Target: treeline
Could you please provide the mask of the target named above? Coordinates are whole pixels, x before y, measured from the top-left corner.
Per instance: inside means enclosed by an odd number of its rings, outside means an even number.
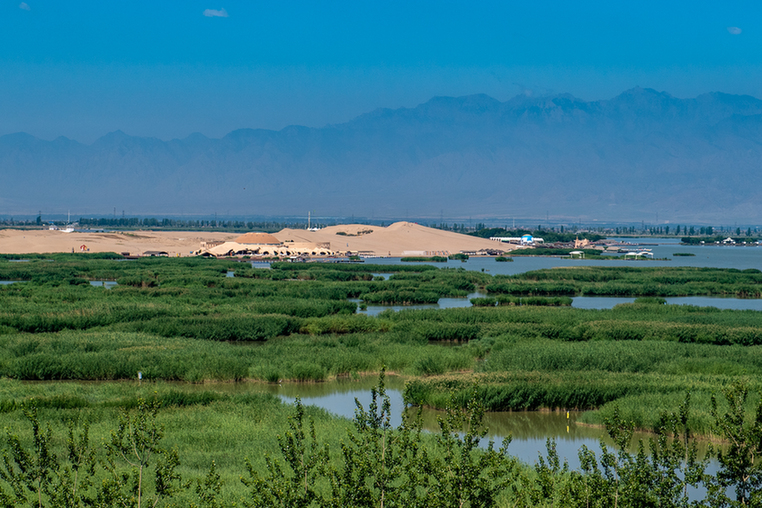
[[[592,242],[601,240],[607,237],[596,233],[586,232],[564,232],[562,226],[559,231],[554,231],[546,229],[539,229],[533,230],[522,229],[484,228],[468,233],[469,235],[483,238],[498,237],[518,237],[529,234],[539,238],[543,238],[545,243],[568,242],[572,242],[576,239],[586,239]]]
[[[744,237],[736,236],[729,236],[718,235],[714,236],[684,237],[681,238],[681,243],[688,245],[710,244],[715,243],[721,243],[730,237],[734,242],[739,244],[746,243],[750,244],[754,243],[758,240],[748,235]]]
[[[164,218],[160,219],[154,218],[122,217],[92,218],[81,217],[78,222],[80,226],[88,228],[139,228],[187,230],[222,230],[239,232],[256,230],[266,232],[276,232],[286,228],[305,228],[307,223],[297,222],[282,222],[264,221],[218,220],[214,219],[202,220]]]
[[[520,248],[509,251],[511,256],[569,256],[573,252],[582,252],[586,257],[599,258],[603,255],[606,255],[604,251],[596,249],[557,248],[541,245],[534,248]]]

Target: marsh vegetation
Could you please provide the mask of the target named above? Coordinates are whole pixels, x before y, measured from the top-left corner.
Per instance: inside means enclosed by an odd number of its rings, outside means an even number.
[[[536,271],[509,277],[426,265],[274,263],[268,271],[237,260],[184,259],[144,259],[124,261],[108,255],[28,255],[24,263],[11,263],[8,256],[0,258],[0,280],[24,281],[0,287],[0,412],[10,436],[19,436],[17,450],[38,447],[33,429],[38,429],[58,456],[60,468],[49,473],[63,486],[75,465],[67,456],[67,422],[74,421],[72,442],[82,442],[85,427],[92,442],[109,443],[112,448],[93,446],[96,482],[80,491],[92,496],[109,477],[113,496],[127,495],[129,481],[117,482],[130,467],[115,455],[126,442],[111,439],[138,417],[164,427],[152,467],[162,464],[162,479],[154,468],[147,491],[181,503],[269,505],[274,497],[254,502],[278,470],[262,454],[282,454],[276,434],[297,436],[311,448],[312,439],[329,449],[313,448],[315,470],[284,470],[285,479],[297,474],[315,475],[316,491],[298,502],[317,507],[361,489],[350,482],[333,490],[339,474],[316,464],[328,464],[355,479],[373,465],[341,454],[342,445],[364,449],[385,435],[398,441],[400,454],[382,482],[393,490],[369,485],[358,506],[376,506],[381,491],[387,492],[387,506],[431,503],[433,491],[456,492],[443,486],[444,457],[463,449],[486,476],[473,478],[472,488],[487,497],[468,497],[467,506],[533,504],[532,496],[549,488],[548,504],[561,501],[558,493],[587,488],[604,493],[625,487],[610,484],[602,462],[587,460],[583,472],[569,472],[550,454],[535,469],[515,462],[496,449],[486,453],[453,431],[464,421],[455,419],[434,435],[419,437],[412,419],[404,430],[385,427],[382,394],[376,407],[353,423],[312,408],[294,410],[268,394],[233,394],[210,382],[313,382],[378,373],[384,367],[407,379],[405,394],[409,402],[477,416],[485,410],[584,409],[583,422],[618,429],[647,429],[659,436],[689,434],[729,441],[732,428],[721,425],[726,414],[743,412],[747,427],[762,424],[752,417],[762,390],[762,315],[758,312],[663,304],[662,296],[714,295],[759,298],[762,275],[758,270],[679,268],[570,268]],[[375,318],[356,314],[357,303],[408,304],[469,295],[478,290],[488,293],[470,308],[384,311]],[[569,308],[570,295],[638,296],[638,300],[603,311]],[[605,460],[643,475],[657,466],[623,448]],[[691,410],[675,421],[664,416],[679,413],[689,392]],[[89,285],[92,280],[117,281],[112,289]],[[421,468],[421,477],[409,477],[411,463]],[[740,499],[752,500],[753,489]],[[314,437],[307,422],[315,421]],[[13,486],[12,476],[0,476]],[[381,281],[377,273],[391,274]]]

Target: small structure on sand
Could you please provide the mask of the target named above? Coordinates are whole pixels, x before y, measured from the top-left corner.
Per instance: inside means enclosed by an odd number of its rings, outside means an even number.
[[[199,254],[203,256],[223,257],[236,256],[281,257],[300,257],[304,258],[336,256],[336,252],[332,251],[329,242],[316,243],[308,242],[282,242],[272,235],[265,233],[247,233],[240,236],[234,241],[217,244],[212,246],[208,243],[202,246]]]

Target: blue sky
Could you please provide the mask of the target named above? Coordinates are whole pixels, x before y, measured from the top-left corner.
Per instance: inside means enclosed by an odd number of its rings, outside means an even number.
[[[242,127],[279,129],[290,124],[317,126],[342,122],[378,107],[414,106],[438,95],[486,93],[503,101],[520,93],[544,94],[569,92],[584,99],[606,99],[636,85],[666,91],[678,97],[692,97],[711,90],[762,97],[762,2],[622,2],[600,1],[472,2],[242,1],[100,1],[0,0],[0,135],[24,131],[48,140],[62,135],[88,143],[117,128],[131,134],[169,139],[199,132],[215,138]]]

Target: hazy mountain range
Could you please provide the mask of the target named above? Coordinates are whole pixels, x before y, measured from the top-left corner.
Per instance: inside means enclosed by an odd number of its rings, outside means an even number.
[[[342,124],[313,128],[291,126],[281,130],[239,129],[218,140],[198,134],[170,141],[130,136],[118,130],[87,145],[62,137],[48,142],[20,132],[0,137],[0,214],[71,211],[80,215],[109,215],[115,209],[133,214],[196,214],[295,215],[312,211],[320,215],[448,217],[556,217],[610,220],[658,220],[756,223],[762,214],[762,101],[753,97],[711,93],[685,100],[649,89],[634,88],[608,100],[587,102],[568,95],[538,97],[518,96],[504,103],[485,95],[437,97],[414,108],[379,109]]]

